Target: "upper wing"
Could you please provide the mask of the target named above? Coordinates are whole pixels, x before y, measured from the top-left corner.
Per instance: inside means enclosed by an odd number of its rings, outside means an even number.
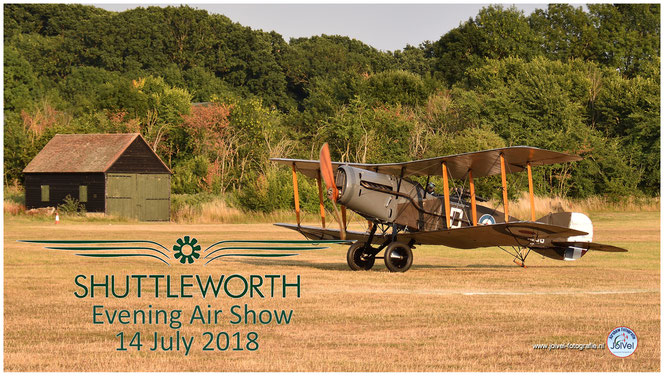
[[[582,160],[579,156],[526,146],[515,146],[511,147],[467,153],[399,163],[369,164],[332,162],[334,170],[341,165],[348,165],[387,174],[406,177],[413,175],[417,176],[424,175],[438,176],[442,175],[441,164],[446,161],[450,176],[456,179],[464,179],[471,168],[475,178],[500,174],[500,154],[502,153],[505,159],[507,172],[512,173],[519,172],[525,169],[528,162],[532,166],[545,165]],[[277,158],[272,158],[271,161],[293,166],[308,177],[317,178],[319,166],[319,162],[314,160],[308,160]]]
[[[559,226],[531,222],[521,221],[489,225],[477,226],[426,232],[400,233],[398,236],[400,241],[408,242],[414,239],[415,243],[419,244],[442,245],[457,248],[467,249],[496,246],[524,246],[530,243],[529,239],[534,238],[542,239],[554,237],[565,237],[588,234],[581,231]],[[339,239],[339,229],[324,228],[277,223],[275,225],[295,230],[301,233],[309,239]],[[347,240],[368,241],[368,232],[347,231]],[[389,235],[376,235],[371,243],[379,244],[388,239]]]

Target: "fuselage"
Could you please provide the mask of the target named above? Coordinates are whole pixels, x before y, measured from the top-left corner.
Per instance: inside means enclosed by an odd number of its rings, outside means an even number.
[[[447,219],[444,203],[444,197],[435,193],[429,193],[417,182],[350,166],[344,165],[337,169],[336,184],[340,192],[338,202],[372,221],[382,223],[393,223],[406,227],[411,231],[435,231],[447,229]],[[465,200],[463,192],[453,191],[450,196],[450,228],[473,226],[472,209],[469,202]],[[482,205],[476,205],[477,219],[477,224],[491,224],[500,223],[505,221],[504,213]],[[510,217],[510,221],[517,221],[515,217]]]
[[[402,227],[407,232],[448,230],[447,218],[443,196],[433,193],[428,193],[419,183],[403,178],[342,164],[337,170],[336,185],[339,191],[338,202],[373,222],[387,224],[395,224]],[[586,249],[569,245],[559,246],[554,243],[577,241],[584,242],[592,242],[592,224],[586,215],[579,213],[553,213],[536,221],[565,227],[578,229],[590,233],[582,237],[560,238],[528,239],[525,246],[546,257],[563,260],[575,260],[586,254]],[[473,221],[471,202],[464,200],[464,191],[454,190],[450,193],[450,212],[449,229],[505,223],[505,213],[482,205],[475,205],[477,224]],[[518,218],[510,216],[507,222],[520,222]]]

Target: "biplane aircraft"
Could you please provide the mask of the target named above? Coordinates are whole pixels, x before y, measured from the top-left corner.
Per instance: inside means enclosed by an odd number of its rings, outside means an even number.
[[[270,160],[292,167],[296,216],[297,224],[275,224],[298,232],[312,240],[340,239],[354,240],[347,253],[347,263],[352,270],[370,270],[378,258],[383,258],[386,266],[391,272],[405,272],[411,267],[413,260],[412,250],[416,244],[440,245],[467,250],[482,247],[498,247],[512,256],[517,265],[525,267],[526,259],[532,250],[545,257],[560,260],[578,260],[588,251],[627,252],[621,248],[592,242],[593,228],[591,220],[584,214],[575,212],[551,213],[539,219],[535,219],[532,167],[582,160],[580,156],[525,146],[516,146],[399,163],[370,164],[331,162],[327,143],[321,148],[320,161],[278,158]],[[319,195],[322,227],[305,226],[300,223],[299,196],[296,171],[317,180]],[[506,174],[525,170],[528,174],[531,220],[520,220],[509,215],[508,195]],[[485,200],[475,195],[474,179],[499,174],[502,179],[503,212],[476,203]],[[328,198],[332,200],[339,228],[326,228],[321,178],[325,182]],[[346,208],[367,219],[369,226],[365,232],[347,230]],[[442,196],[431,191],[430,176],[442,176],[443,182]],[[427,176],[426,188],[408,177]],[[451,179],[464,182],[463,186],[450,190],[449,183]],[[336,208],[337,203],[341,205],[341,216]],[[469,190],[462,188],[467,181]]]

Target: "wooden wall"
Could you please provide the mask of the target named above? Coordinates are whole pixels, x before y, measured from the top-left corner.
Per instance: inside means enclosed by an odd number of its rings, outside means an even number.
[[[171,173],[161,162],[158,157],[154,154],[150,148],[141,138],[137,138],[116,161],[107,171],[109,173],[119,172],[124,173]]]
[[[73,198],[79,200],[79,185],[88,185],[88,202],[84,204],[88,212],[105,212],[105,177],[104,173],[25,173],[25,201],[27,209],[50,206],[55,207],[64,202],[65,197],[69,195]],[[41,185],[49,185],[49,201],[45,202],[41,202]]]

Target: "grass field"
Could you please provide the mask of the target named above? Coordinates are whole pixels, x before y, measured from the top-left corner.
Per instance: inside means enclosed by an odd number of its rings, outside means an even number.
[[[300,239],[299,234],[267,224],[193,225],[66,221],[58,225],[21,216],[6,216],[4,227],[4,366],[6,371],[659,371],[660,365],[660,212],[590,213],[595,225],[595,240],[630,249],[630,253],[592,253],[575,262],[561,262],[530,255],[526,269],[515,266],[510,257],[496,248],[463,251],[443,247],[423,246],[416,248],[414,266],[405,274],[388,273],[380,259],[372,272],[351,272],[345,264],[345,247],[335,245],[324,251],[307,251],[288,259],[234,259],[204,266],[200,263],[168,266],[148,259],[90,259],[73,256],[73,252],[46,250],[40,245],[15,242],[20,239],[151,239],[170,247],[180,235],[194,235],[204,247],[223,239]],[[230,305],[247,303],[253,309],[293,309],[293,321],[288,325],[185,325],[180,332],[200,338],[203,331],[258,332],[259,351],[203,352],[199,341],[187,357],[182,352],[118,351],[117,332],[173,333],[166,325],[92,325],[92,305],[100,304],[110,308],[138,308],[187,309],[197,303],[227,310]],[[289,279],[301,275],[302,296],[270,299],[181,299],[149,298],[103,299],[75,299],[75,275],[171,274],[227,275],[235,273],[245,275],[285,274]],[[604,344],[611,329],[626,325],[637,333],[639,344],[635,354],[621,360],[606,350],[535,350],[532,345],[557,343]]]

